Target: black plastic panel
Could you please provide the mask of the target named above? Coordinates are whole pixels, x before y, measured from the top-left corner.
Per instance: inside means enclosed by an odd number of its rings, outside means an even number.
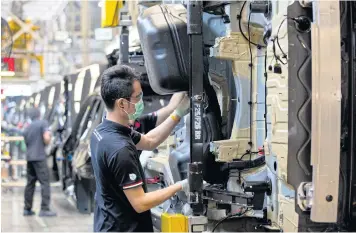
[[[137,26],[141,41],[143,53],[145,58],[145,64],[152,89],[159,94],[171,94],[175,92],[188,90],[188,62],[189,44],[187,32],[186,17],[186,10],[183,5],[167,5],[163,4],[151,7],[145,10],[143,14],[139,17]]]
[[[292,185],[297,190],[301,182],[307,182],[312,180],[312,169],[310,165],[310,156],[311,144],[310,145],[311,116],[311,37],[310,33],[300,33],[296,30],[294,22],[288,19],[289,61],[293,61],[293,64],[289,64],[288,69],[288,73],[289,77],[288,82],[288,137],[288,183]],[[298,2],[294,2],[291,6],[288,7],[288,17],[297,17],[301,15],[305,15],[312,18],[312,12],[310,8],[302,8]]]

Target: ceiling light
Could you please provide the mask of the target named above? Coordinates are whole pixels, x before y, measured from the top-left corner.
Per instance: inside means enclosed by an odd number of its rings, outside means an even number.
[[[0,74],[1,78],[2,76],[9,77],[15,76],[15,72],[11,71],[1,71]]]
[[[99,1],[98,3],[98,7],[100,7],[100,9],[103,5],[103,1]]]
[[[64,43],[69,44],[73,43],[72,42],[72,39],[70,38],[68,38],[64,40]]]

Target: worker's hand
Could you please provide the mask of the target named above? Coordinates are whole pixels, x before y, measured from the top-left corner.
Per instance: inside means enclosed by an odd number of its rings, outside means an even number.
[[[176,184],[180,184],[182,188],[181,190],[185,192],[186,195],[188,195],[189,191],[189,186],[188,179],[187,179],[180,181],[176,182]]]
[[[185,92],[180,92],[178,93],[174,93],[171,98],[169,104],[169,105],[175,109],[184,98],[187,93]]]
[[[182,99],[177,107],[177,108],[174,112],[175,114],[181,118],[188,114],[190,109],[190,99],[187,94],[188,93],[185,93],[183,99]]]

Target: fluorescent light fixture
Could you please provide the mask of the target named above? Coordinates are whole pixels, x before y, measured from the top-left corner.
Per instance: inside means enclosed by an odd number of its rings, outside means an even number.
[[[73,43],[72,42],[72,39],[70,38],[66,38],[68,39],[65,39],[64,43],[69,44]]]
[[[69,38],[69,34],[68,31],[56,31],[55,34],[55,40],[58,41],[65,41]]]
[[[10,77],[15,76],[15,72],[13,71],[0,71],[0,76],[3,77],[1,76]]]
[[[6,96],[30,96],[31,94],[31,87],[28,85],[7,85],[3,86],[4,90],[4,94]]]
[[[112,28],[96,28],[95,31],[95,40],[100,41],[111,41],[113,38]]]

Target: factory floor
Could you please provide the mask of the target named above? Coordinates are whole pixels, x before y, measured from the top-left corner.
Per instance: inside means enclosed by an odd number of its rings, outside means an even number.
[[[17,187],[9,189],[2,187],[1,190],[1,232],[81,232],[93,232],[93,215],[83,214],[79,213],[73,204],[64,194],[59,186],[55,187],[51,187],[51,208],[57,213],[58,217],[52,217],[42,218],[38,216],[40,208],[41,196],[40,187],[37,186],[34,198],[33,209],[36,213],[36,216],[26,217],[23,216],[24,198],[24,187]]]

